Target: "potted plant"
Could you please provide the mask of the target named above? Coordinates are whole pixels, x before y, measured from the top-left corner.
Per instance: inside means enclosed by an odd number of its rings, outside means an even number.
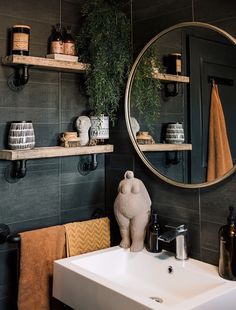
[[[161,87],[161,83],[159,79],[155,77],[155,73],[164,71],[163,70],[159,60],[158,51],[156,45],[152,44],[147,50],[141,58],[137,66],[132,85],[131,96],[131,104],[133,116],[137,117],[139,121],[141,118],[146,127],[151,131],[159,118],[160,114],[161,102],[160,93]]]
[[[86,78],[86,92],[89,98],[89,106],[92,111],[91,115],[98,118],[97,122],[100,126],[104,123],[103,116],[109,117],[110,122],[114,125],[116,118],[116,113],[118,109],[120,100],[124,92],[125,84],[129,69],[131,56],[130,49],[130,25],[129,21],[118,5],[118,1],[92,0],[87,0],[82,8],[82,12],[84,19],[83,23],[77,38],[77,49],[81,61],[86,62],[90,64]]]

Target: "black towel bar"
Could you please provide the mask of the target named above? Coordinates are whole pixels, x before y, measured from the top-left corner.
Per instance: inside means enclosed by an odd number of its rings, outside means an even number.
[[[20,235],[18,234],[12,234],[10,233],[10,229],[8,225],[1,223],[0,224],[0,244],[7,242],[13,243],[17,243],[20,242]]]
[[[224,78],[213,76],[208,76],[208,83],[212,83],[214,80],[217,85],[221,85],[234,86],[234,80],[232,79]]]

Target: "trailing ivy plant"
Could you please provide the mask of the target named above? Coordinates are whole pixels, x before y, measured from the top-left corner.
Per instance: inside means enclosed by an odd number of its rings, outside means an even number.
[[[146,127],[151,131],[153,130],[154,124],[156,124],[159,118],[161,105],[160,98],[161,83],[159,79],[153,77],[153,73],[162,71],[161,65],[159,60],[157,48],[155,44],[152,44],[146,51],[139,61],[137,67],[132,85],[131,96],[131,103],[132,111],[136,111],[137,116],[138,120],[142,119]]]
[[[120,100],[124,94],[125,84],[129,70],[131,58],[130,45],[130,23],[127,17],[122,11],[118,5],[122,1],[108,0],[86,0],[82,8],[82,12],[84,20],[77,38],[77,48],[81,61],[89,63],[91,68],[87,71],[86,88],[86,92],[89,98],[89,106],[92,111],[92,115],[100,117],[107,115],[113,125],[116,119],[116,113],[118,109]]]

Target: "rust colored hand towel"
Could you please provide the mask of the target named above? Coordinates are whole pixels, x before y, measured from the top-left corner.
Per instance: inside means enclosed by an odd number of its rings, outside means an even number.
[[[221,177],[229,171],[233,166],[232,158],[228,140],[226,127],[224,115],[219,94],[217,85],[213,82],[211,97],[210,115],[209,126],[208,156],[208,162],[207,181],[213,181],[216,179]]]
[[[70,223],[65,225],[66,235],[66,239],[67,257],[73,256],[106,248],[110,247],[110,222],[108,218],[101,218],[87,221]]]
[[[50,310],[50,304],[52,293],[52,284],[53,262],[55,260],[65,257],[65,230],[63,226],[55,226],[46,228],[20,233],[21,239],[20,271],[18,301],[18,310]]]

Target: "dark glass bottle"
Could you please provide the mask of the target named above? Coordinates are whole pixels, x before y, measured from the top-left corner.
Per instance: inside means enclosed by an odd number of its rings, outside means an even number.
[[[62,35],[61,31],[61,27],[60,24],[57,24],[54,30],[51,38],[50,51],[51,54],[64,54],[64,44]]]
[[[160,234],[160,228],[158,220],[158,216],[156,212],[152,212],[149,224],[148,225],[147,230],[146,249],[150,252],[157,253],[162,251],[161,243],[158,239],[158,238]]]
[[[219,257],[219,275],[224,279],[236,281],[236,231],[235,220],[234,209],[231,205],[229,208],[230,213],[227,219],[227,225],[222,226],[219,231],[220,254]]]
[[[64,54],[69,55],[75,56],[76,52],[75,51],[75,41],[73,37],[72,36],[71,32],[71,28],[72,27],[68,26],[65,33],[64,44]]]

